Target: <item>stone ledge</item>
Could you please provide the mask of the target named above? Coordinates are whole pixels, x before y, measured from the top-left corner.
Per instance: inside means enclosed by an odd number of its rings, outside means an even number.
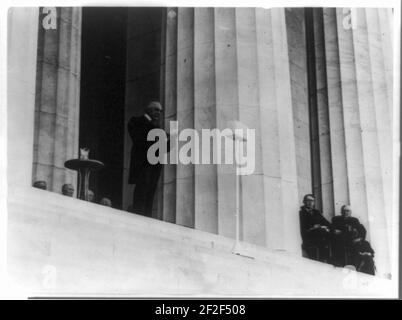
[[[358,297],[394,297],[397,291],[392,281],[344,270],[287,253],[271,251],[251,244],[242,244],[244,254],[253,258],[242,257],[231,253],[234,243],[231,239],[137,215],[33,188],[9,190],[8,209],[8,269],[15,288],[30,295],[93,295],[148,296],[243,296],[272,297],[295,296]],[[50,267],[57,275],[54,287],[46,285],[46,272]]]

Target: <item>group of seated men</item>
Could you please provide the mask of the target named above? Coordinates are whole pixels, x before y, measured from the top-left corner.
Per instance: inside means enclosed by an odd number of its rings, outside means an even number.
[[[303,203],[305,204],[299,210],[301,235],[303,242],[302,247],[308,258],[325,262],[331,263],[336,266],[344,267],[346,265],[353,265],[357,271],[375,275],[374,255],[374,251],[369,243],[366,239],[366,230],[356,217],[352,217],[351,207],[347,205],[343,205],[341,209],[341,215],[333,217],[331,223],[323,216],[319,210],[315,209],[315,198],[312,194],[304,195]]]
[[[62,185],[61,193],[66,196],[71,197],[73,197],[75,189],[74,188],[72,184],[67,183]],[[36,181],[33,183],[33,187],[45,190],[47,190],[47,185],[46,181]],[[106,206],[112,207],[112,203],[110,199],[106,197],[103,197],[99,202],[99,204]],[[95,202],[95,195],[93,191],[92,190],[88,190],[88,201],[91,202]]]

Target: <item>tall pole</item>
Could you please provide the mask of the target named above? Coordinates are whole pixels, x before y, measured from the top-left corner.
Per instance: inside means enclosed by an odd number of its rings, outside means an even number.
[[[235,212],[235,242],[232,251],[233,254],[239,255],[250,258],[254,258],[243,253],[240,245],[240,215],[241,211],[240,204],[240,192],[241,194],[240,185],[240,178],[243,173],[241,168],[240,157],[241,148],[244,148],[244,143],[247,143],[247,139],[245,135],[247,127],[238,121],[231,121],[227,124],[233,129],[233,134],[229,135],[228,137],[232,138],[234,142],[234,148],[235,164],[236,168],[235,172],[236,176],[235,189],[235,195],[236,199],[235,204],[236,205]]]
[[[239,246],[240,236],[240,178],[239,157],[239,140],[234,137],[235,145],[235,151],[236,157],[235,155],[236,176],[236,202],[235,221],[236,225],[235,244],[234,250],[236,254],[236,252]]]

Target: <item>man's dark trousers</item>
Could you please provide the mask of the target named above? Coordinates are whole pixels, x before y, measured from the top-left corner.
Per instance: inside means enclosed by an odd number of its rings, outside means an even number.
[[[128,124],[128,131],[133,142],[131,152],[129,179],[129,184],[135,184],[133,199],[132,212],[148,216],[151,216],[153,200],[157,184],[161,169],[161,164],[151,165],[147,158],[147,153],[149,148],[155,141],[148,141],[147,138],[148,133],[153,129],[158,128],[153,123],[144,116],[140,117],[132,117]]]
[[[138,175],[137,182],[134,190],[133,201],[133,212],[147,216],[151,217],[152,213],[153,200],[156,189],[162,166],[159,164],[151,165],[147,162],[141,169]]]

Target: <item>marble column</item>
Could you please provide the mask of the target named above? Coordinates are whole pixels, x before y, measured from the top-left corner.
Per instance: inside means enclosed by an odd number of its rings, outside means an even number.
[[[300,246],[301,242],[300,235],[299,221],[297,213],[300,205],[298,188],[299,178],[297,168],[297,154],[294,125],[295,117],[292,100],[291,82],[290,63],[288,54],[289,50],[284,9],[271,9],[271,16],[273,47],[273,57],[275,68],[274,76],[275,78],[276,104],[278,115],[279,137],[279,144],[280,148],[277,160],[280,162],[281,174],[282,208],[282,212],[280,213],[283,217],[282,230],[276,233],[276,236],[283,236],[283,249],[293,252],[300,252]],[[279,214],[272,212],[268,212],[268,214]]]
[[[177,42],[177,8],[167,8],[166,14],[165,41],[165,51],[164,90],[165,112],[165,127],[169,127],[170,121],[177,121],[177,74],[176,70],[177,66],[177,52],[176,48]],[[163,185],[163,220],[168,222],[175,223],[176,219],[176,164],[168,164],[164,166]],[[177,153],[177,149],[172,149],[171,153]]]
[[[304,50],[304,46],[298,46],[296,42],[297,38],[292,32],[298,31],[288,24],[289,17],[297,26],[297,22],[290,17],[297,12],[290,12],[283,9],[273,9],[269,10],[257,9],[256,14],[258,59],[259,101],[261,128],[261,136],[262,158],[256,160],[261,161],[264,180],[265,227],[266,239],[266,246],[273,249],[286,250],[292,252],[300,252],[300,246],[301,242],[299,230],[298,208],[300,203],[299,198],[306,189],[310,192],[311,183],[303,181],[302,170],[307,164],[309,168],[309,144],[304,150],[301,144],[303,140],[308,139],[308,127],[301,126],[303,113],[297,113],[298,108],[307,108],[306,89],[301,85],[303,73],[298,66],[305,67],[305,62],[297,61],[298,54],[293,50],[298,47]],[[308,156],[303,158],[303,154]]]
[[[40,22],[39,27],[37,69],[36,90],[35,117],[34,149],[33,168],[32,180],[46,180],[48,189],[57,192],[61,192],[61,186],[65,183],[76,183],[76,172],[64,168],[64,162],[69,159],[76,158],[78,153],[79,96],[80,82],[81,28],[81,8],[57,8],[57,23],[55,29],[45,29]],[[42,20],[45,15],[39,15]]]
[[[309,155],[308,134],[305,148],[298,146],[295,119],[295,91],[292,91],[287,31],[284,9],[269,10],[245,8],[178,8],[167,11],[166,55],[165,76],[166,119],[178,119],[179,129],[194,128],[201,134],[200,130],[217,128],[222,130],[228,127],[230,121],[239,120],[248,127],[255,130],[256,136],[255,171],[250,175],[241,177],[240,190],[241,217],[240,240],[273,248],[300,252],[299,222],[297,213],[300,202],[298,189],[299,179],[306,172],[297,166],[297,145],[300,152]],[[235,221],[236,179],[234,166],[225,164],[211,165],[188,165],[178,164],[175,168],[166,165],[164,180],[164,220],[170,221],[233,238],[235,234]],[[302,165],[310,161],[307,156]]]
[[[391,8],[383,8],[375,10],[368,10],[373,13],[374,11],[378,16],[378,25],[380,36],[378,39],[381,43],[382,54],[383,58],[384,68],[386,83],[386,87],[388,103],[389,112],[391,119],[392,124],[393,122],[393,83],[394,85],[393,78],[394,63],[393,58],[393,40],[394,14]]]
[[[215,74],[216,96],[216,125],[218,129],[222,130],[227,127],[228,121],[237,120],[239,113],[238,105],[239,101],[238,94],[238,76],[236,34],[236,9],[232,8],[215,8]],[[218,164],[217,167],[217,181],[218,221],[218,234],[228,237],[235,237],[235,209],[236,184],[235,167],[231,165]]]
[[[202,137],[202,129],[212,129],[216,128],[216,103],[215,66],[215,33],[214,8],[195,8],[194,11],[194,110],[194,127],[197,131],[200,137]],[[194,165],[195,175],[194,189],[195,195],[195,215],[194,228],[214,233],[218,233],[218,203],[217,199],[218,195],[217,169],[217,165],[201,165]]]
[[[342,9],[336,9],[336,18],[340,72],[340,85],[342,97],[343,119],[345,134],[346,160],[349,191],[349,200],[354,210],[354,215],[360,219],[362,223],[368,227],[368,213],[366,187],[364,170],[363,151],[359,107],[355,61],[355,54],[353,44],[353,37],[351,28],[344,28],[344,22],[345,15]]]
[[[178,126],[179,132],[187,128],[194,128],[194,72],[194,8],[178,8],[177,43],[177,115]],[[176,224],[178,224],[190,227],[194,227],[195,214],[194,173],[194,164],[185,164],[178,162],[176,170]],[[179,142],[179,148],[186,142]]]
[[[312,174],[313,167],[312,162],[318,163],[319,155],[311,151],[311,145],[310,128],[311,124],[309,106],[309,97],[306,41],[305,12],[304,8],[289,8],[285,10],[287,36],[291,91],[294,126],[295,140],[298,189],[298,203],[301,203],[304,195],[310,193],[314,193],[313,186],[313,175],[320,181],[319,170],[317,174]],[[318,202],[321,203],[321,195],[318,191]],[[315,164],[314,168],[318,168]],[[312,137],[317,140],[315,136]]]
[[[316,67],[317,67],[315,29],[314,8],[304,8],[306,44],[307,72],[308,93],[309,115],[310,143],[311,155],[311,165],[312,187],[313,194],[316,196],[315,205],[318,210],[322,211],[323,202],[322,195],[321,172],[321,152],[319,108],[318,95],[318,90],[317,86],[318,82],[317,76],[318,78]]]
[[[383,169],[391,168],[388,164],[392,154],[390,131],[384,131],[384,127],[390,127],[390,122],[387,114],[386,99],[382,98],[385,90],[378,84],[385,75],[384,68],[378,62],[377,58],[383,59],[382,55],[376,54],[374,40],[379,32],[376,28],[376,15],[372,16],[371,11],[368,16],[365,9],[357,9],[356,20],[356,28],[352,29],[355,61],[358,101],[360,118],[363,156],[366,185],[368,219],[370,231],[370,239],[376,248],[379,274],[389,272],[389,247],[386,220],[385,191],[384,187],[387,183],[383,176]]]
[[[263,198],[265,207],[270,209],[265,211],[266,247],[274,249],[279,249],[284,248],[284,240],[283,236],[278,236],[278,231],[283,228],[283,220],[282,216],[283,208],[281,181],[281,165],[277,155],[280,155],[279,126],[278,119],[277,98],[275,77],[271,76],[275,73],[276,66],[274,58],[271,11],[259,8],[256,11],[256,24],[257,50],[259,67],[258,78],[260,110],[261,132],[261,144],[265,146],[262,150],[262,163],[264,190]]]
[[[376,262],[379,276],[387,276],[390,271],[390,226],[389,221],[391,206],[387,204],[392,193],[392,184],[388,174],[392,174],[392,139],[391,135],[392,119],[388,86],[387,67],[390,57],[384,54],[385,40],[391,35],[382,33],[380,20],[382,9],[355,9],[352,24],[344,23],[350,19],[350,9],[328,9],[323,10],[323,17],[327,80],[331,145],[332,169],[334,180],[334,193],[335,205],[338,209],[342,202],[351,204],[354,216],[358,217],[368,230],[368,239],[376,252]]]
[[[327,88],[327,96],[330,140],[331,148],[331,154],[330,152],[333,183],[333,197],[335,214],[340,214],[341,206],[350,202],[349,195],[349,183],[346,158],[346,141],[344,121],[344,113],[342,99],[341,77],[338,39],[336,19],[336,10],[333,8],[323,8],[323,24],[325,55],[325,68],[326,78]]]
[[[394,197],[392,185],[393,169],[393,146],[392,131],[393,133],[392,103],[393,99],[392,94],[392,70],[389,70],[389,66],[392,65],[392,46],[385,52],[383,48],[389,45],[390,39],[386,35],[391,36],[389,30],[381,31],[381,21],[382,13],[387,13],[387,9],[380,9],[369,8],[365,9],[367,25],[367,40],[368,50],[371,67],[372,85],[374,106],[375,116],[375,121],[378,143],[379,158],[383,185],[384,203],[384,210],[389,231],[393,225],[393,197]]]
[[[259,84],[258,73],[259,65],[257,49],[256,18],[256,8],[236,8],[236,32],[237,54],[238,87],[239,109],[239,120],[247,127],[255,130],[255,168],[253,174],[247,175],[241,177],[241,185],[242,225],[243,241],[261,245],[265,245],[265,215],[261,213],[266,212],[264,197],[264,187],[263,183],[264,179],[262,168],[262,161],[261,126],[260,117]]]
[[[325,59],[324,33],[322,18],[322,11],[318,9],[290,8],[286,10],[286,20],[291,80],[292,99],[297,163],[298,187],[299,203],[301,203],[303,196],[308,193],[313,193],[316,198],[316,208],[323,212],[324,216],[329,219],[334,215],[333,186],[329,117],[327,94]]]
[[[331,139],[330,130],[328,96],[325,45],[325,40],[323,14],[323,9],[315,7],[312,11],[312,26],[313,42],[312,49],[314,57],[314,72],[315,100],[317,127],[316,137],[318,144],[318,150],[319,172],[320,176],[319,181],[320,187],[321,209],[325,217],[329,220],[335,215],[332,166],[331,149]]]
[[[12,193],[15,187],[24,188],[31,186],[32,181],[33,143],[35,103],[35,90],[37,58],[37,50],[39,15],[39,9],[32,7],[19,8],[13,7],[8,10],[8,42],[7,51],[8,55],[7,66],[7,134],[8,138],[7,153],[7,177],[8,191]]]

